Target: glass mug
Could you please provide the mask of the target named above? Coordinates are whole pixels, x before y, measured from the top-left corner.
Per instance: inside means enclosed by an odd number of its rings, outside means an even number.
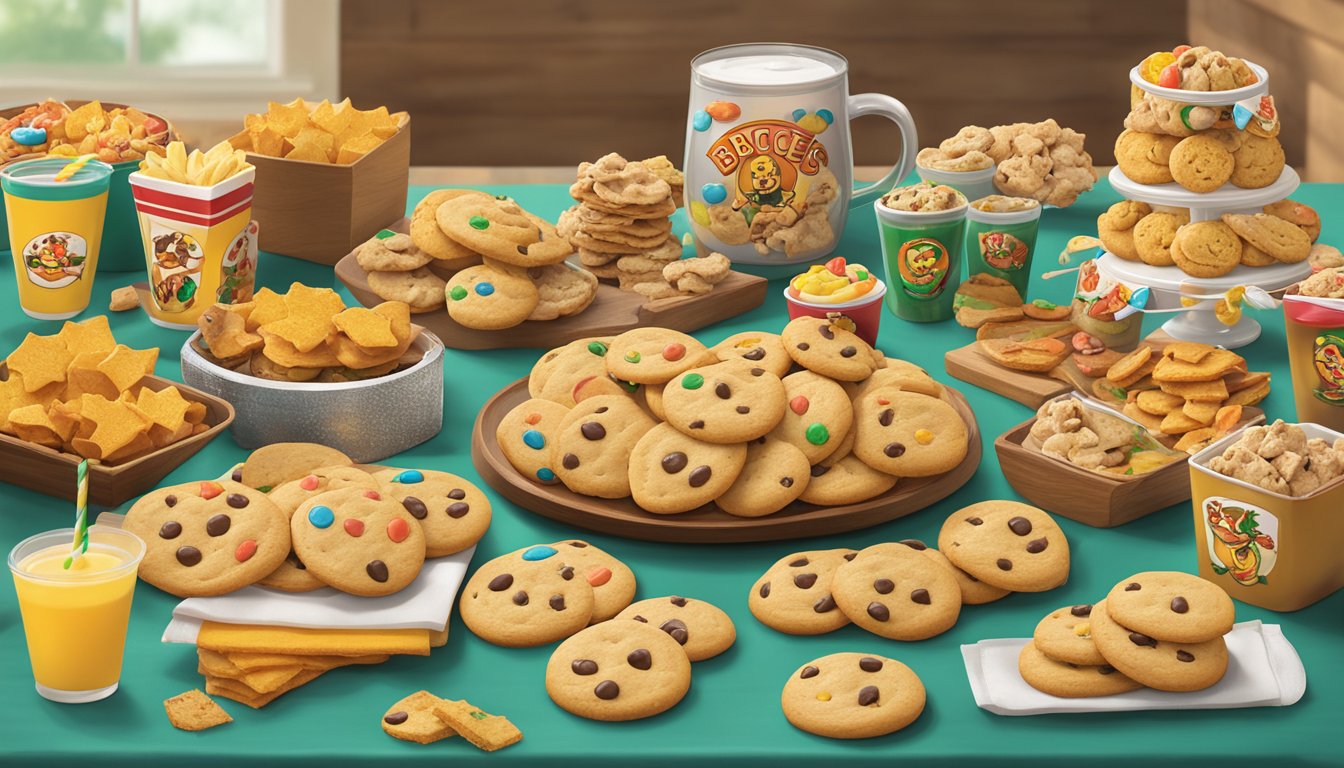
[[[831,50],[801,45],[764,43],[727,46],[706,51],[693,59],[685,159],[685,202],[698,252],[720,251],[736,263],[762,265],[798,265],[818,260],[834,251],[851,207],[869,205],[912,169],[918,145],[915,125],[904,104],[883,94],[848,94],[847,59]],[[902,156],[880,181],[855,191],[849,120],[874,113],[896,122],[902,137]]]

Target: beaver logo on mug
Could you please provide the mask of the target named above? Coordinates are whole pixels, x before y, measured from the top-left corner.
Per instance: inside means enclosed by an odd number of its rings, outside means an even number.
[[[723,176],[735,176],[735,195],[732,204],[733,210],[756,209],[767,207],[780,208],[793,205],[798,195],[799,175],[814,177],[829,162],[826,148],[813,133],[804,130],[795,124],[779,120],[759,120],[742,124],[724,134],[713,143],[706,154]]]

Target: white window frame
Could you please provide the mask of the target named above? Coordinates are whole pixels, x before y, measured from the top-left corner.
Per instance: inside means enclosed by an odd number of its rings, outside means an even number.
[[[289,101],[297,97],[308,99],[339,98],[340,0],[272,0],[268,65],[260,68],[243,65],[209,65],[185,67],[142,66],[138,64],[138,29],[133,29],[128,45],[128,63],[123,67],[97,65],[31,70],[0,67],[0,107],[35,102],[46,98],[69,99],[93,98],[130,104],[181,121],[241,121],[242,114],[262,110],[267,100]],[[131,0],[132,22],[135,18],[135,0]]]

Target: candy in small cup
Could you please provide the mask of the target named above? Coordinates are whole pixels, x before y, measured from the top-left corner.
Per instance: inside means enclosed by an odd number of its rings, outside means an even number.
[[[1298,418],[1344,432],[1344,268],[1329,268],[1288,289],[1284,296],[1285,333],[1296,407]]]
[[[97,525],[87,528],[88,548],[66,568],[64,563],[71,555],[75,529],[55,530],[33,536],[17,544],[7,558],[15,586],[37,692],[48,700],[64,703],[87,703],[111,696],[119,685],[126,634],[139,563],[145,552],[144,542],[129,532]]]
[[[885,296],[886,305],[897,317],[914,322],[936,322],[951,319],[954,314],[953,300],[956,286],[960,283],[962,247],[968,205],[964,195],[951,187],[922,183],[895,189],[874,203],[878,223],[887,280],[893,287]]]
[[[44,320],[59,320],[76,316],[88,307],[98,262],[112,167],[106,163],[86,158],[72,161],[81,165],[58,181],[56,176],[73,162],[65,158],[48,158],[17,162],[0,171],[0,179],[9,226],[9,242],[16,270],[20,308],[31,317]]]
[[[1037,236],[1042,207],[1035,199],[990,195],[973,201],[966,213],[965,249],[969,276],[984,273],[1010,281],[1022,296],[1027,296],[1031,272],[1031,262]]]
[[[887,291],[886,284],[862,264],[847,264],[845,257],[836,257],[821,265],[814,265],[806,272],[794,277],[784,292],[790,320],[800,317],[841,318],[848,320],[852,330],[870,345],[876,345],[881,316],[882,301]]]

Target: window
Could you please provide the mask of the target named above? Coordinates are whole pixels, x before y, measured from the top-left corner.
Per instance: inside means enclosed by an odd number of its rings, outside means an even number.
[[[129,103],[175,116],[178,122],[197,120],[240,120],[242,113],[262,108],[266,99],[338,98],[339,0],[19,0],[0,4],[0,106],[56,98],[95,98]]]

